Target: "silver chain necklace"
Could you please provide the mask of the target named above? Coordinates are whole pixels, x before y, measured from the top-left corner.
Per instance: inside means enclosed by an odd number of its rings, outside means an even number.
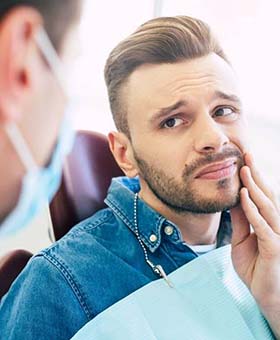
[[[171,288],[173,288],[173,285],[168,277],[165,272],[162,266],[160,265],[154,265],[149,259],[147,250],[143,242],[140,237],[138,225],[137,208],[138,198],[138,194],[137,192],[134,196],[134,210],[133,208],[134,214],[134,220],[135,234],[140,245],[143,251],[146,263],[148,264],[155,274],[164,279]]]

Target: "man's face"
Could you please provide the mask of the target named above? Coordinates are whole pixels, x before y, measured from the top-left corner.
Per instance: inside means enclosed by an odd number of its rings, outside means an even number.
[[[131,135],[131,145],[141,181],[141,191],[143,197],[148,195],[157,199],[176,212],[213,213],[233,207],[237,204],[240,189],[239,170],[243,162],[243,136],[244,120],[234,74],[230,66],[222,59],[213,53],[205,57],[173,64],[145,65],[133,72],[126,87],[126,101],[128,116],[128,123]]]

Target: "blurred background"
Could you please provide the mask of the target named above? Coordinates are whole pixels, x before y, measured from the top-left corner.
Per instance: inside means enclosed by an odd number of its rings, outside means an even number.
[[[126,0],[95,0],[85,0],[84,12],[79,30],[79,43],[73,47],[73,51],[80,50],[69,73],[70,92],[79,98],[79,110],[76,114],[74,126],[78,129],[94,130],[106,134],[114,128],[109,108],[103,74],[103,70],[107,56],[113,47],[120,41],[136,29],[139,25],[155,16],[191,15],[206,20],[214,30],[232,63],[240,81],[245,109],[248,116],[250,139],[259,165],[267,178],[280,194],[280,136],[280,114],[278,105],[280,70],[279,64],[280,56],[279,36],[280,26],[279,13],[280,5],[278,0],[141,0],[136,1]],[[48,229],[50,222],[47,210],[34,221],[28,229],[12,238],[0,242],[0,254],[12,248],[24,248],[35,252],[50,244]]]

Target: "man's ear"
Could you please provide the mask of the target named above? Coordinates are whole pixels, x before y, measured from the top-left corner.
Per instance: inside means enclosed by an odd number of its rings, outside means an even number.
[[[119,166],[124,172],[130,178],[134,177],[138,175],[138,169],[133,155],[133,151],[130,140],[128,138],[124,133],[118,132],[110,132],[108,136],[109,143],[110,149],[115,159]]]
[[[42,25],[42,17],[35,9],[25,6],[15,8],[10,10],[0,23],[0,111],[0,124],[2,125],[19,119],[22,112],[22,105],[25,99],[26,94],[31,86],[31,62],[33,58],[31,55],[36,53],[38,58],[39,54],[34,42],[34,35],[40,25]]]

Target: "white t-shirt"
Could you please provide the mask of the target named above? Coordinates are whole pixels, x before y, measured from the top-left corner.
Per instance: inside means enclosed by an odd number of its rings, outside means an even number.
[[[193,250],[198,255],[202,255],[211,251],[215,249],[216,249],[217,245],[217,240],[214,244],[206,245],[190,245],[186,243],[183,243],[187,246]]]

